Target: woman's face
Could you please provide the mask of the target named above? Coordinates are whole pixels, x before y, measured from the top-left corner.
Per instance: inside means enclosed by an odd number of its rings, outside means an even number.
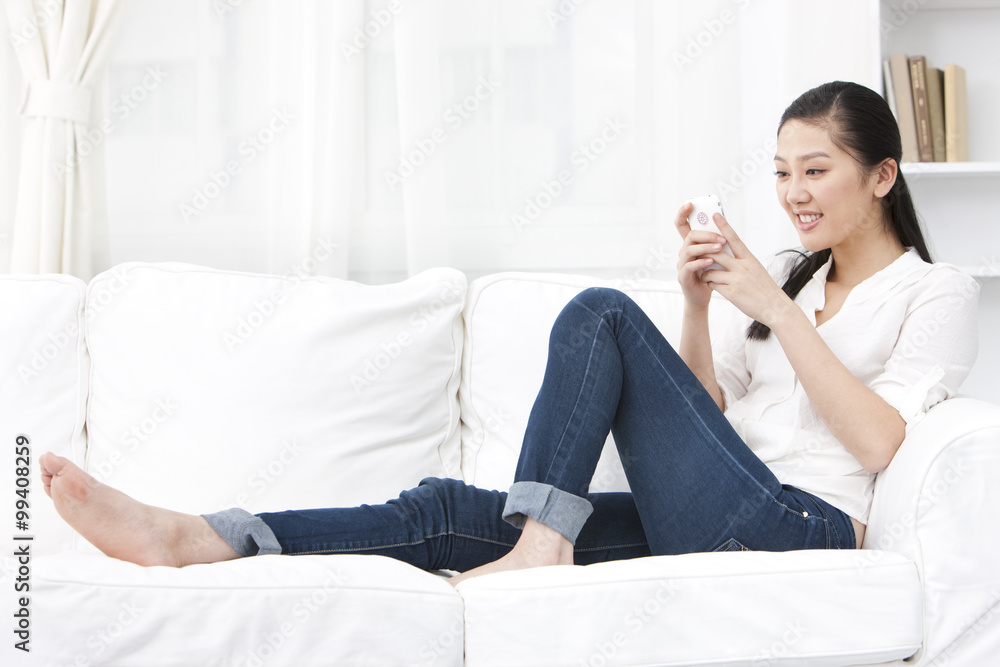
[[[785,122],[779,133],[775,158],[777,195],[780,203],[795,226],[802,245],[810,252],[861,242],[873,233],[883,234],[880,199],[875,195],[877,174],[862,179],[856,159],[837,147],[823,127],[796,120]]]

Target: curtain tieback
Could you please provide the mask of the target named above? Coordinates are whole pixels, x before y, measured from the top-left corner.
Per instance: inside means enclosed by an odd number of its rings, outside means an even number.
[[[85,124],[89,123],[92,94],[92,88],[74,84],[39,79],[29,81],[20,110],[22,116],[31,116],[63,119],[71,122]]]

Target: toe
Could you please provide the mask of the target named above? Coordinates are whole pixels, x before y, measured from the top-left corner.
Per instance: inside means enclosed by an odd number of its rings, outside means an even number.
[[[51,452],[45,452],[39,459],[39,464],[43,475],[50,477],[60,474],[70,462],[67,458],[55,454]]]

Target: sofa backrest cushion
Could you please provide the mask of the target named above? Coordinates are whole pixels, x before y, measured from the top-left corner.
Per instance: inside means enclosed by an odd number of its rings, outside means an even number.
[[[396,284],[369,286],[332,278],[294,278],[240,273],[175,264],[124,264],[96,277],[89,286],[87,339],[92,359],[88,469],[100,479],[145,502],[188,512],[205,513],[236,505],[252,512],[383,502],[427,476],[459,475],[460,459],[458,388],[462,341],[461,311],[467,287],[463,273],[449,269],[433,269]]]
[[[648,280],[602,282],[586,276],[508,272],[486,276],[471,282],[465,311],[466,335],[460,393],[462,408],[462,471],[466,481],[486,488],[507,490],[512,481],[529,413],[541,384],[545,368],[551,327],[560,311],[573,296],[589,286],[615,287],[626,293],[640,305],[668,340],[675,345],[679,343],[683,298],[678,283]],[[591,484],[591,491],[626,491],[629,486],[610,435]],[[713,304],[711,322],[714,330],[726,318],[732,318],[736,311],[720,297]]]
[[[88,385],[88,358],[84,338],[84,298],[86,286],[80,279],[61,275],[27,276],[0,276],[0,304],[4,325],[0,330],[0,392],[2,399],[0,434],[5,451],[0,468],[0,487],[12,513],[20,509],[13,506],[16,501],[27,500],[25,529],[15,531],[20,536],[32,535],[31,553],[38,555],[63,551],[71,547],[74,533],[57,515],[51,502],[45,495],[38,471],[38,458],[48,450],[67,457],[82,465],[85,454],[84,427]],[[30,452],[28,464],[15,451],[25,446]],[[28,444],[17,446],[19,436]]]

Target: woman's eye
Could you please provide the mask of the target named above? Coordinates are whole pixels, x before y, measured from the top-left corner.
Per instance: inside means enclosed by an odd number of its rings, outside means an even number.
[[[825,170],[821,169],[807,169],[806,171],[807,175],[817,175],[821,174],[825,172]]]
[[[775,177],[781,178],[788,175],[786,172],[778,171],[774,171],[773,173]]]

